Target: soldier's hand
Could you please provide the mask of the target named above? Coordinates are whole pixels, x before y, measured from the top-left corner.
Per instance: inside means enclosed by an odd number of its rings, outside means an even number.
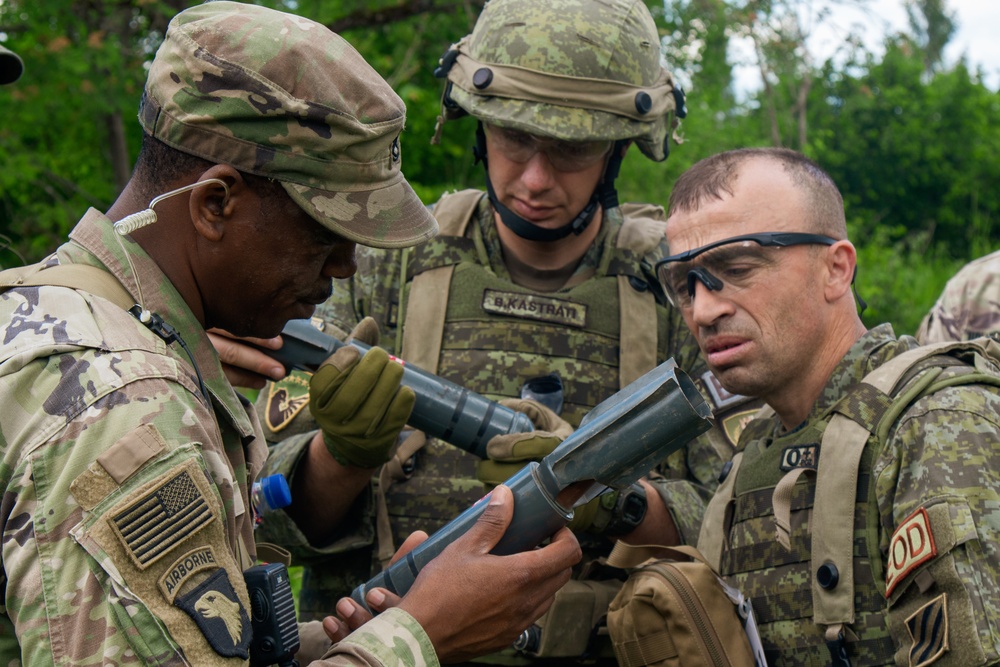
[[[477,477],[490,489],[508,479],[522,468],[527,462],[539,460],[556,448],[561,442],[573,432],[572,426],[544,405],[529,399],[502,399],[500,404],[528,415],[536,429],[532,432],[499,435],[492,438],[487,444],[488,459],[477,462]]]
[[[412,389],[400,385],[404,367],[391,359],[385,350],[374,347],[364,355],[354,346],[344,346],[324,362],[310,380],[310,409],[323,434],[324,444],[339,463],[371,469],[385,462],[411,412],[415,398]],[[352,332],[351,338],[370,338],[374,320],[366,317]]]
[[[263,388],[268,380],[279,380],[286,376],[285,368],[278,362],[260,350],[248,344],[274,350],[280,349],[282,342],[280,336],[267,339],[236,337],[223,330],[214,328],[207,331],[209,339],[219,355],[225,375],[233,386],[257,389]]]
[[[497,556],[490,553],[507,529],[513,516],[513,494],[501,485],[492,492],[487,506],[474,527],[457,539],[424,567],[399,605],[419,622],[429,636],[442,663],[459,662],[510,646],[520,633],[548,609],[557,590],[569,580],[572,566],[582,558],[579,543],[570,531],[561,528],[545,547],[507,556]]]
[[[323,618],[323,628],[330,640],[336,643],[344,638],[372,618],[372,614],[348,596],[337,602],[336,609],[337,617],[330,616]],[[383,588],[374,588],[367,592],[366,601],[370,608],[378,612],[397,606],[401,600],[399,596]],[[393,564],[429,537],[424,531],[416,531],[410,535],[406,539],[391,558],[389,565]]]

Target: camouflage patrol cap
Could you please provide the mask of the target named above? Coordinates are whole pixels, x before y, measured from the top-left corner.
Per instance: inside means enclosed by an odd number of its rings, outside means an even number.
[[[293,200],[320,224],[355,242],[376,247],[403,247],[421,242],[435,235],[438,226],[402,175],[399,137],[405,122],[405,105],[392,89],[344,39],[312,20],[258,6],[218,0],[191,8],[174,16],[150,69],[138,118],[146,132],[178,150],[280,182]]]
[[[23,63],[21,59],[17,54],[0,45],[0,85],[12,83],[18,80],[23,72]]]
[[[651,15],[642,0],[553,0],[543,3],[532,0],[492,0],[487,3],[471,34],[453,46],[441,61],[449,83],[444,96],[442,118],[451,119],[467,113],[488,123],[564,140],[579,141],[634,139],[643,153],[657,162],[666,158],[664,144],[674,124],[676,101],[672,76],[661,64],[659,36]]]

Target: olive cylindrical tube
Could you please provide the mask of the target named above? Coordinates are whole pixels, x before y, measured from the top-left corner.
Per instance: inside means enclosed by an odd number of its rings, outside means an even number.
[[[608,487],[621,489],[635,482],[654,466],[710,427],[711,410],[689,378],[670,361],[661,365],[597,406],[575,431],[539,462],[531,462],[504,483],[513,493],[514,512],[509,526],[491,553],[505,555],[532,549],[569,522],[573,515],[571,508],[564,507],[557,502],[560,492],[577,483],[587,483],[592,492]],[[367,608],[365,597],[371,588],[382,587],[403,596],[415,580],[421,568],[472,527],[486,507],[483,498],[398,561],[352,592],[351,597]]]
[[[404,367],[402,384],[413,389],[416,399],[408,424],[432,437],[438,438],[482,458],[486,458],[486,444],[496,435],[533,431],[533,425],[529,417],[449,381],[397,359]],[[282,331],[283,345],[279,350],[260,349],[284,365],[286,369],[315,370],[340,347],[349,344],[366,353],[371,347],[356,341],[347,343],[320,331],[307,320],[290,320]]]
[[[503,484],[512,490],[514,498],[514,515],[511,526],[491,553],[502,555],[522,552],[539,544],[569,522],[572,517],[572,511],[561,507],[542,491],[534,474],[538,467],[538,462],[531,462]],[[394,564],[354,590],[350,596],[367,608],[364,598],[369,590],[378,587],[403,595],[408,591],[422,568],[448,545],[471,528],[479,518],[485,509],[489,494],[478,501],[420,545]]]

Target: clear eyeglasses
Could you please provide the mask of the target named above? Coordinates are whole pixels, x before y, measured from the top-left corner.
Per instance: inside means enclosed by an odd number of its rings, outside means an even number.
[[[542,138],[517,130],[484,124],[485,132],[495,147],[505,158],[520,164],[526,163],[540,152],[544,154],[554,169],[561,172],[572,172],[581,171],[603,160],[609,153],[613,144],[611,140],[599,141],[570,141]]]
[[[824,235],[793,232],[766,232],[732,237],[665,258],[655,265],[656,273],[670,303],[679,309],[689,309],[692,305],[698,281],[711,291],[720,292],[730,295],[752,286],[772,267],[777,263],[780,248],[799,245],[819,244],[829,246],[839,240]]]

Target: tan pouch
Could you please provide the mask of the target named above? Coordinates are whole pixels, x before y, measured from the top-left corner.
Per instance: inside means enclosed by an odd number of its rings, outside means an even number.
[[[725,584],[691,547],[658,548],[660,557],[646,560],[634,570],[610,606],[607,621],[617,660],[622,667],[751,667],[764,664],[759,645],[757,660],[733,599]]]

